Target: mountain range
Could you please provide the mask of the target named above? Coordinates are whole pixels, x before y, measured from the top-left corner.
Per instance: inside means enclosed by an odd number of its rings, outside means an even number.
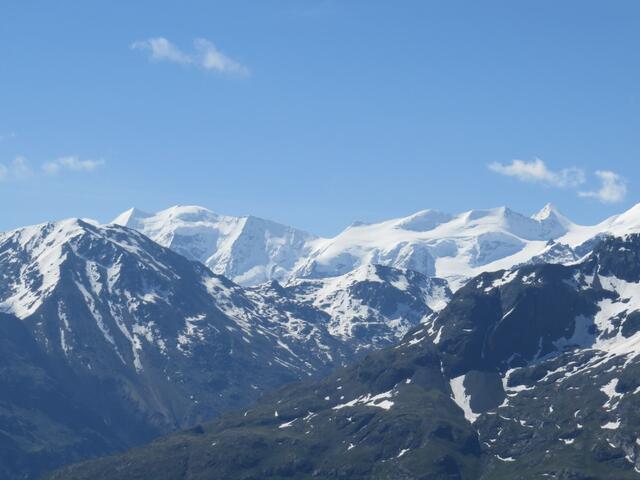
[[[130,209],[109,224],[73,219],[22,228],[0,235],[0,479],[29,479],[65,464],[125,450],[178,430],[187,429],[129,454],[117,477],[110,459],[72,467],[53,478],[463,478],[510,478],[522,466],[555,478],[591,478],[584,472],[610,469],[612,478],[633,478],[636,449],[627,435],[636,425],[633,414],[634,376],[640,275],[638,268],[640,205],[594,226],[577,226],[548,205],[530,218],[502,207],[450,215],[429,211],[377,224],[355,224],[331,240],[255,217],[223,217],[200,207],[174,207],[153,215]],[[585,402],[579,435],[570,436],[569,405],[578,392]],[[538,449],[568,456],[566,469],[554,470]],[[578,458],[552,444],[553,439],[589,450]],[[555,372],[576,372],[568,377],[569,395],[557,385]],[[605,415],[597,407],[603,393],[609,399],[605,413],[620,410],[624,415]],[[596,442],[604,429],[610,450]],[[184,445],[184,456],[166,454]]]
[[[119,216],[112,222],[138,230],[157,242],[189,258],[204,263],[215,273],[224,275],[242,285],[252,285],[275,279],[282,283],[295,278],[320,278],[340,276],[366,264],[376,264],[417,271],[425,275],[446,279],[454,290],[479,273],[498,270],[533,261],[558,262],[576,261],[588,253],[597,239],[604,235],[619,235],[640,231],[640,205],[592,226],[576,225],[549,204],[532,216],[525,216],[506,207],[484,210],[473,210],[454,215],[426,210],[404,217],[373,224],[355,223],[333,238],[322,238],[260,218],[221,216],[201,207],[189,206],[175,206],[154,214],[148,214],[132,208]]]

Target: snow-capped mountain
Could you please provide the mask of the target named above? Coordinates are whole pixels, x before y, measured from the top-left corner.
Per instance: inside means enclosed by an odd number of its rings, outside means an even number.
[[[399,345],[376,354],[322,383],[311,382],[284,392],[235,424],[249,428],[288,430],[303,407],[319,415],[315,437],[296,429],[293,441],[302,447],[330,449],[337,455],[311,461],[296,449],[293,469],[310,464],[333,475],[336,464],[346,465],[345,475],[378,467],[388,473],[418,459],[407,452],[421,452],[420,465],[435,475],[474,471],[480,464],[509,476],[510,459],[525,456],[529,447],[514,440],[523,432],[500,422],[501,408],[516,408],[504,418],[531,423],[547,409],[563,413],[571,399],[558,391],[543,369],[580,367],[567,385],[582,389],[592,406],[607,391],[632,419],[633,396],[627,394],[635,372],[637,271],[638,238],[614,239],[611,235],[629,235],[640,226],[640,206],[593,226],[575,225],[549,206],[530,218],[503,208],[449,215],[429,211],[373,225],[354,225],[333,239],[316,238],[266,221],[222,217],[195,207],[178,207],[174,215],[146,216],[135,211],[110,225],[78,220],[49,223],[0,234],[0,314],[3,330],[0,353],[5,375],[0,375],[0,427],[0,452],[5,478],[24,478],[62,463],[123,449],[255,401],[268,390],[292,381],[317,376],[362,358],[365,353],[390,345],[410,332]],[[245,288],[205,267],[212,257],[243,279],[271,281]],[[617,420],[588,407],[588,418],[626,434],[636,424],[615,428]],[[361,445],[371,449],[356,468],[344,454],[340,442],[350,451]],[[607,437],[611,445],[619,445],[635,463],[635,449],[626,438]],[[367,425],[364,429],[333,430],[352,423],[352,407]],[[366,442],[387,431],[396,435],[381,447]],[[452,302],[447,282],[432,276],[439,273],[453,281],[457,290]],[[584,444],[604,455],[594,433]],[[396,450],[396,460],[383,467],[376,462]],[[242,441],[232,449],[253,459],[260,451],[246,453]],[[631,463],[622,459],[612,472],[624,473]],[[171,248],[164,248],[146,235],[153,232]],[[594,372],[599,376],[588,388],[583,385]],[[384,417],[391,404],[405,406]],[[540,399],[553,396],[560,403],[551,405]],[[494,418],[497,430],[482,426]],[[265,479],[262,467],[250,474]],[[566,416],[554,418],[562,430]],[[432,450],[434,436],[439,438],[438,449]],[[498,438],[501,429],[514,435]],[[518,265],[512,272],[496,270]],[[265,421],[267,410],[276,420]]]
[[[289,325],[291,318],[253,296],[250,300],[242,288],[223,277],[213,274],[200,263],[193,262],[155,243],[136,231],[115,225],[100,226],[74,219],[30,227],[0,235],[0,270],[4,278],[0,290],[0,310],[23,320],[31,328],[36,339],[47,353],[62,358],[79,373],[87,375],[110,375],[117,371],[136,380],[129,388],[144,410],[159,408],[155,405],[143,406],[148,397],[141,389],[157,390],[159,382],[166,388],[179,389],[182,402],[174,399],[172,407],[155,412],[156,420],[161,426],[186,424],[216,412],[222,394],[228,388],[239,391],[260,391],[281,382],[280,377],[292,379],[324,369],[329,362],[325,354],[304,345],[310,338],[321,347],[329,349],[323,342],[332,338],[322,326],[308,326],[309,337],[295,337]],[[201,374],[204,367],[220,376],[215,389]],[[195,360],[203,365],[197,371],[191,367]],[[335,345],[331,350],[336,358],[341,358]]]
[[[323,380],[300,383],[283,388],[249,408],[203,426],[197,434],[185,433],[171,436],[130,453],[70,467],[52,475],[49,479],[100,480],[140,479],[169,480],[176,466],[188,463],[190,478],[280,478],[357,479],[374,478],[491,480],[552,478],[614,480],[639,478],[640,468],[640,279],[640,234],[619,238],[606,238],[582,260],[571,265],[526,265],[516,269],[481,274],[459,289],[444,309],[413,330],[397,345],[377,351],[352,366],[338,371]]]
[[[551,206],[547,205],[530,218],[504,207],[486,210],[473,210],[455,215],[429,210],[422,211],[410,216],[372,224],[356,223],[333,238],[315,237],[295,229],[252,217],[224,217],[199,207],[174,207],[151,216],[134,210],[123,213],[115,222],[135,228],[161,244],[210,266],[214,272],[223,274],[244,285],[253,285],[273,278],[282,283],[298,278],[318,279],[344,275],[362,266],[376,264],[417,271],[425,275],[446,279],[454,290],[460,287],[470,278],[485,271],[494,271],[530,262],[564,263],[578,260],[591,250],[602,236],[640,231],[640,205],[593,226],[576,225]]]
[[[375,263],[416,270],[426,275],[433,275],[448,280],[452,288],[459,288],[466,280],[486,271],[494,271],[529,262],[533,259],[559,262],[574,261],[590,251],[595,239],[607,234],[616,235],[640,230],[640,205],[621,215],[610,218],[594,226],[583,226],[575,224],[562,215],[552,205],[548,205],[529,218],[505,207],[487,210],[474,210],[452,216],[428,210],[406,217],[375,224],[356,224],[332,239],[318,240],[308,258],[300,262],[293,275],[297,277],[323,277],[341,274],[363,264]]]
[[[11,432],[10,441],[0,440],[0,446],[19,462],[4,477],[24,476],[58,464],[131,446],[178,428],[190,426],[227,410],[257,400],[264,392],[294,380],[324,374],[377,347],[388,345],[445,304],[449,292],[444,281],[389,268],[368,266],[355,273],[328,281],[302,281],[283,288],[275,281],[248,290],[132,230],[116,224],[105,225],[72,219],[28,227],[0,234],[0,321],[11,327],[0,352],[4,365],[20,365],[17,372],[0,377],[0,391],[22,391],[24,385],[40,385],[28,394],[34,404],[26,411],[20,410],[24,398],[9,396],[0,409],[7,408],[1,430]],[[65,398],[52,413],[47,398]],[[46,444],[49,454],[42,453],[37,446]],[[19,389],[13,382],[22,377]],[[21,350],[33,353],[25,358]]]
[[[218,215],[204,208],[195,206],[175,206],[154,214],[148,214],[133,208],[119,215],[112,223],[136,229],[161,245],[170,248],[188,258],[205,264],[215,273],[225,276],[240,284],[252,285],[272,280],[282,281],[288,277],[299,259],[308,255],[315,237],[305,232],[270,221],[251,216],[241,217]]]

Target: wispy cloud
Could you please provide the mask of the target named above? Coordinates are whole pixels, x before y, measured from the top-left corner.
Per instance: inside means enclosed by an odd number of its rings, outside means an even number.
[[[540,158],[529,162],[521,160],[514,160],[509,164],[503,164],[498,162],[494,162],[488,165],[489,169],[499,174],[516,178],[522,181],[534,183],[539,183],[555,187],[574,187],[585,182],[585,175],[583,170],[575,167],[568,168],[557,171],[550,170]]]
[[[63,170],[81,172],[90,172],[104,165],[106,163],[102,160],[95,160],[89,159],[83,160],[75,156],[66,156],[53,161],[44,163],[42,166],[42,170],[46,173],[52,175],[56,174]]]
[[[148,38],[147,40],[137,41],[131,44],[131,49],[145,51],[150,54],[150,59],[156,61],[166,61],[183,64],[187,64],[192,63],[192,58],[178,48],[164,37]]]
[[[8,164],[4,164],[0,163],[0,180],[23,179],[33,175],[33,170],[25,157],[21,156],[17,156]]]
[[[44,174],[49,175],[55,175],[65,171],[74,172],[90,172],[106,164],[103,160],[92,160],[88,159],[84,160],[76,156],[67,156],[32,167],[28,159],[23,156],[18,156],[8,163],[0,163],[0,181],[21,180]]]
[[[627,189],[626,180],[617,173],[610,171],[596,171],[595,174],[599,177],[601,184],[600,188],[598,190],[588,191],[582,191],[578,193],[579,196],[584,197],[589,197],[594,198],[604,203],[617,203],[623,201],[626,195]]]
[[[224,54],[209,40],[202,38],[196,38],[193,42],[193,51],[187,52],[182,50],[166,38],[162,37],[156,37],[134,42],[129,46],[133,49],[149,53],[149,58],[153,61],[165,61],[178,64],[194,66],[205,70],[214,71],[224,74],[239,75],[245,76],[250,73],[249,69],[240,63]]]

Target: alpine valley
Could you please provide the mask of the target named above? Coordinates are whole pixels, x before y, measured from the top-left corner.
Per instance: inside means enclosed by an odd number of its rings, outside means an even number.
[[[427,210],[408,217],[372,224],[355,224],[333,238],[322,238],[260,218],[222,216],[200,207],[174,207],[152,215],[131,209],[105,225],[77,218],[0,233],[0,479],[32,479],[67,464],[135,448],[125,453],[72,465],[47,475],[52,479],[262,479],[266,478],[493,479],[513,478],[606,479],[640,478],[640,255],[640,205],[591,227],[576,225],[549,205],[530,217],[502,208],[450,215]]]

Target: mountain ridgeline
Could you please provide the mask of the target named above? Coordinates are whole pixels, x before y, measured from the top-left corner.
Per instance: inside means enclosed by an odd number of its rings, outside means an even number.
[[[416,326],[396,345],[383,348],[321,380],[308,380],[278,389],[250,407],[198,427],[162,438],[125,454],[70,466],[47,477],[52,480],[155,479],[412,479],[634,479],[640,477],[640,448],[638,438],[640,387],[640,236],[605,239],[581,261],[569,265],[533,264],[509,270],[480,274],[457,291],[445,308]]]

